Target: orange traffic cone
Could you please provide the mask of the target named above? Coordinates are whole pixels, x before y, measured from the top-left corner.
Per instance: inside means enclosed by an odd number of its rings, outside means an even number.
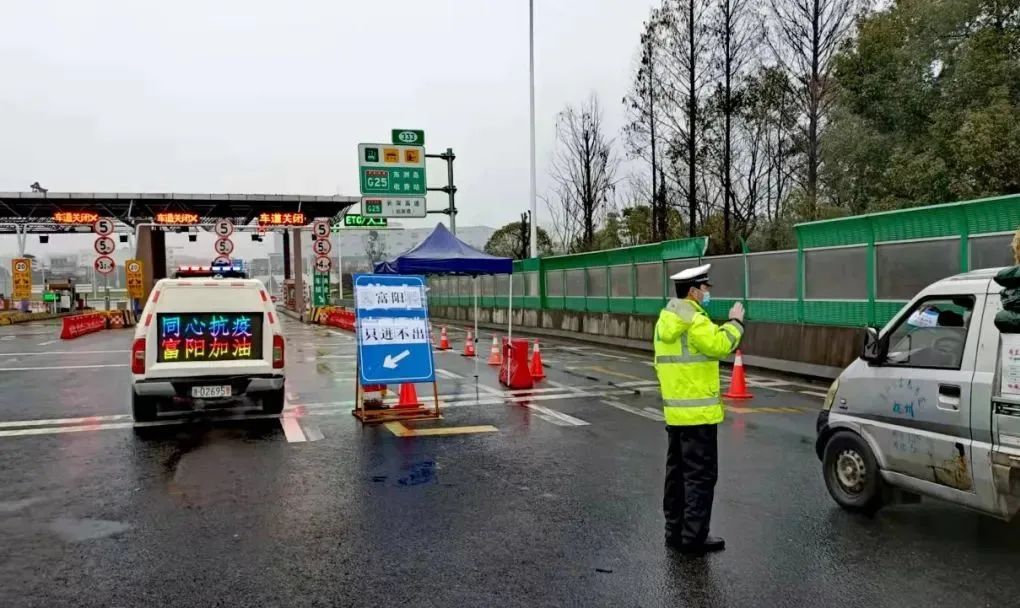
[[[534,343],[532,359],[530,367],[530,372],[533,379],[541,379],[546,377],[540,351],[539,342],[536,338]]]
[[[401,385],[399,397],[399,401],[396,408],[409,408],[422,407],[422,403],[418,399],[415,386],[413,383],[405,383]]]
[[[487,363],[491,366],[498,366],[502,365],[502,354],[498,345],[498,340],[496,335],[493,335],[492,345],[490,351],[490,355]]]
[[[743,364],[741,351],[737,350],[733,367],[731,381],[729,390],[722,396],[732,399],[748,399],[753,397],[747,390],[745,375]]]
[[[451,348],[448,337],[446,325],[441,328],[440,343],[437,349],[440,350],[450,350]]]
[[[468,330],[467,336],[462,356],[469,357],[476,357],[475,342],[472,330]]]

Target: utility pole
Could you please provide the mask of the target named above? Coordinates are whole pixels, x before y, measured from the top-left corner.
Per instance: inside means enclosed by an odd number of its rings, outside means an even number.
[[[458,188],[454,185],[453,162],[456,157],[452,149],[448,147],[444,153],[436,154],[426,154],[425,158],[437,158],[445,160],[447,164],[447,173],[448,181],[446,186],[437,188],[426,188],[427,191],[437,191],[447,193],[449,204],[445,210],[427,211],[427,213],[447,214],[450,218],[450,231],[456,236],[456,217],[455,194]]]
[[[529,88],[530,110],[530,207],[531,219],[529,231],[530,245],[530,257],[537,258],[537,237],[536,233],[537,207],[536,162],[535,95],[534,62],[534,0],[529,0]]]

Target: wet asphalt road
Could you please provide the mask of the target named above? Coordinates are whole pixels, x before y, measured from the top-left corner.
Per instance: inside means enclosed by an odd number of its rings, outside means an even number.
[[[128,414],[130,330],[105,332],[61,342],[52,323],[0,327],[0,606],[657,606],[1000,606],[1014,603],[1020,588],[1016,573],[1020,527],[932,501],[885,509],[872,519],[845,514],[828,498],[813,449],[815,414],[825,387],[752,373],[754,401],[734,404],[720,430],[721,467],[712,531],[727,538],[728,551],[703,558],[683,558],[662,546],[661,490],[666,439],[646,355],[553,341],[543,344],[549,376],[528,399],[504,393],[483,359],[476,389],[473,362],[454,353],[437,354],[445,419],[408,428],[492,425],[497,431],[434,437],[400,437],[383,427],[363,427],[349,414],[353,395],[353,342],[349,334],[288,322],[288,407],[284,418],[222,420],[208,416],[133,432]],[[459,348],[464,334],[450,332]]]

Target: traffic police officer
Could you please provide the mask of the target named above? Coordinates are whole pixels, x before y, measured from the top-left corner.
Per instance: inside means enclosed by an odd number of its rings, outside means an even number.
[[[654,340],[655,367],[661,390],[668,440],[664,502],[667,544],[685,553],[702,553],[725,549],[724,539],[708,536],[718,466],[717,425],[724,419],[724,411],[720,397],[719,360],[736,350],[744,331],[744,309],[739,301],[729,310],[729,322],[717,326],[710,320],[704,308],[710,300],[709,264],[672,275],[678,298],[671,299],[657,321]]]

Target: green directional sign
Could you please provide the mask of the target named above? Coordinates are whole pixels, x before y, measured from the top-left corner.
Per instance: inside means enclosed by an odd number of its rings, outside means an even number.
[[[321,273],[315,272],[313,279],[313,306],[324,306],[328,305],[329,295],[329,277],[328,273]]]
[[[425,153],[423,147],[392,144],[363,144],[358,147],[360,189],[362,194],[369,195],[425,196],[427,190],[426,181]]]
[[[347,228],[388,228],[388,219],[384,217],[367,217],[363,215],[347,213],[344,217],[344,222],[343,226]],[[338,232],[340,227],[334,225],[334,232]]]
[[[55,302],[57,299],[57,294],[53,292],[44,292],[43,295],[43,302]]]
[[[392,143],[399,145],[407,145],[424,146],[424,130],[402,129],[392,129]]]

